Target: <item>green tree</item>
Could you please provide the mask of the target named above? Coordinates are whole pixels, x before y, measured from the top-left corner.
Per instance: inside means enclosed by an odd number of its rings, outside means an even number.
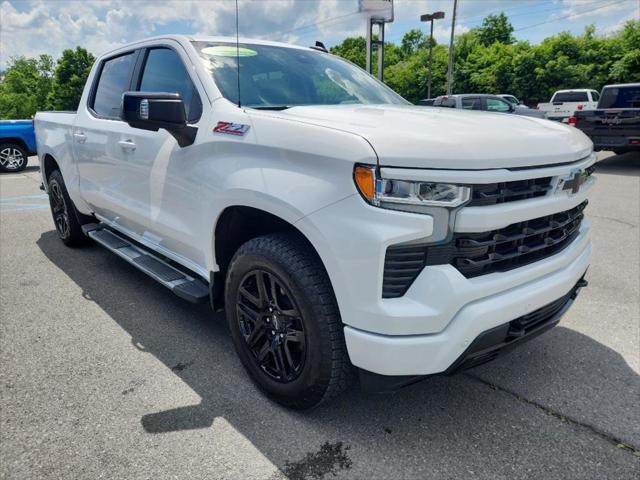
[[[14,57],[10,61],[8,67],[4,73],[4,77],[0,85],[0,118],[6,119],[29,118],[33,116],[37,110],[46,109],[46,100],[51,90],[52,83],[53,61],[49,55],[41,55],[37,58]]]
[[[406,58],[414,54],[419,50],[423,48],[428,48],[428,38],[418,29],[413,29],[405,33],[401,41],[400,49],[404,58]]]
[[[366,68],[366,39],[361,36],[359,37],[348,37],[340,44],[330,48],[331,53],[342,57],[354,63],[362,68]]]
[[[506,15],[503,12],[498,15],[491,14],[483,19],[482,26],[477,29],[477,33],[480,40],[484,45],[490,45],[497,42],[505,44],[513,43],[514,39],[512,34],[514,30]]]
[[[633,20],[626,23],[618,38],[617,46],[623,54],[616,61],[612,62],[610,73],[612,81],[619,82],[640,82],[640,20]]]
[[[57,64],[54,75],[53,86],[49,96],[48,101],[50,108],[60,110],[73,110],[77,109],[83,89],[92,66],[95,61],[95,57],[85,49],[78,46],[75,50],[67,49],[63,51],[62,55]]]

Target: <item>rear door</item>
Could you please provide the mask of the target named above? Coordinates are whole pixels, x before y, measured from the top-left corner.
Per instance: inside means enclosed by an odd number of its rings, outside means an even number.
[[[126,193],[135,187],[135,178],[123,170],[123,157],[126,153],[121,143],[126,139],[130,128],[126,123],[120,120],[120,111],[122,94],[131,89],[132,76],[140,51],[133,50],[102,60],[93,82],[87,103],[79,108],[72,132],[74,154],[76,159],[80,181],[80,191],[85,201],[90,205],[94,212],[112,221],[117,217],[128,218],[130,206]]]
[[[461,100],[461,108],[469,110],[482,110],[482,102],[480,97],[463,97]]]

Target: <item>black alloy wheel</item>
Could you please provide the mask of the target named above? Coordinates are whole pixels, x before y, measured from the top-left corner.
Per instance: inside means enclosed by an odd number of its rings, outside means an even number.
[[[50,190],[49,193],[50,205],[55,226],[60,238],[64,240],[70,236],[69,211],[64,198],[61,187],[56,180],[52,180],[49,186]]]
[[[316,253],[304,238],[292,231],[265,235],[249,240],[237,250],[228,266],[225,285],[225,302],[227,321],[235,349],[243,365],[253,382],[270,398],[289,408],[302,409],[314,408],[345,390],[355,378],[355,371],[348,358],[340,314],[333,290],[324,266]]]
[[[262,371],[275,381],[289,383],[298,377],[304,366],[306,354],[306,344],[303,318],[290,292],[274,273],[259,269],[250,271],[243,279],[238,290],[236,304],[238,324],[243,337],[256,363]]]
[[[49,174],[47,191],[49,196],[50,207],[56,230],[59,237],[65,245],[72,247],[82,246],[88,242],[88,238],[84,234],[79,219],[82,216],[78,214],[72,201],[68,194],[62,175],[58,169]]]

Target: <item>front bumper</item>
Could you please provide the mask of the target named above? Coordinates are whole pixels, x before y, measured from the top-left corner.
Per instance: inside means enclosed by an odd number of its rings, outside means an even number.
[[[362,369],[383,375],[426,375],[447,371],[481,333],[498,326],[506,324],[513,320],[545,306],[570,292],[587,270],[592,246],[588,241],[580,253],[565,267],[537,279],[469,303],[456,314],[446,328],[437,333],[426,335],[381,335],[346,326],[344,330],[347,347],[352,363]],[[554,257],[577,253],[573,245]],[[510,271],[499,275],[511,277]]]
[[[495,359],[503,354],[549,330],[558,324],[561,318],[572,305],[580,290],[588,284],[583,276],[568,293],[555,301],[535,311],[504,324],[482,332],[444,373],[452,375]],[[392,391],[407,385],[415,383],[427,377],[422,375],[416,376],[390,376],[377,374],[360,369],[360,385],[364,390],[379,392]]]

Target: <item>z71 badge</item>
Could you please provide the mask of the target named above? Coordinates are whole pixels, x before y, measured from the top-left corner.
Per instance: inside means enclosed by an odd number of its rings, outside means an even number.
[[[214,133],[221,133],[238,136],[243,136],[249,130],[250,126],[245,124],[233,123],[229,122],[219,121],[216,126],[213,130]]]

